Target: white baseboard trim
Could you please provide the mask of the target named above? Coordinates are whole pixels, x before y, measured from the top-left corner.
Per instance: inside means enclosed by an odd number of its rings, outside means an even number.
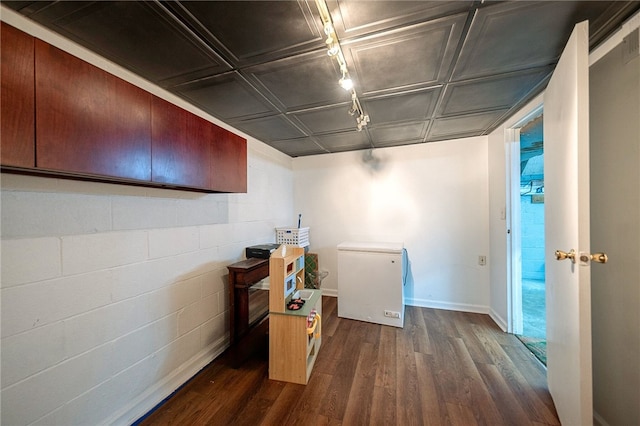
[[[507,332],[508,328],[507,326],[507,322],[496,312],[492,309],[490,309],[489,315],[496,324],[500,327],[503,332]]]
[[[488,314],[489,316],[503,332],[507,332],[506,322],[494,310],[487,306],[481,305],[465,304],[446,302],[436,301],[421,299],[406,299],[405,302],[408,305],[439,309],[458,311],[475,313]]]
[[[180,367],[133,400],[110,418],[104,424],[117,425],[130,425],[145,415],[189,380],[216,358],[229,347],[229,337],[227,336],[213,343],[201,351]]]
[[[447,302],[422,299],[407,298],[405,300],[405,304],[415,306],[438,309],[457,311],[476,313],[489,314],[489,307],[484,305],[479,305]]]
[[[323,296],[336,297],[338,296],[338,292],[337,289],[335,289],[321,288]]]

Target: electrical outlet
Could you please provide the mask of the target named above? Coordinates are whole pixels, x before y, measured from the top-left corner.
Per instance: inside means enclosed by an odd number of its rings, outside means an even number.
[[[481,254],[478,258],[478,264],[481,266],[485,266],[486,264],[486,256],[482,255]]]
[[[386,317],[398,319],[400,318],[400,312],[394,311],[385,310],[384,312],[384,316]]]

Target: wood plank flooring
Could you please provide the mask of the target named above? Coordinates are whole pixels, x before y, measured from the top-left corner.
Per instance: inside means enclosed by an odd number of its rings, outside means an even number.
[[[264,353],[253,356],[237,369],[231,368],[229,351],[209,365],[165,403],[142,421],[141,425],[462,425],[559,425],[559,421],[547,388],[545,369],[514,335],[503,333],[487,315],[457,312],[407,306],[404,329],[337,318],[337,298],[323,297],[323,342],[308,386],[268,380],[268,362]]]

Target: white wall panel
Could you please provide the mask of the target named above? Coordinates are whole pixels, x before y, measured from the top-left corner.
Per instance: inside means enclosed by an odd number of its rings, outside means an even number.
[[[374,150],[374,161],[366,161],[365,151],[294,158],[295,210],[303,214],[303,225],[310,227],[310,251],[318,253],[320,269],[326,269],[330,274],[322,283],[326,293],[337,293],[337,245],[344,241],[404,242],[411,263],[412,283],[408,284],[405,292],[407,304],[484,312],[489,312],[489,267],[478,265],[478,255],[489,255],[487,137],[473,138]]]
[[[9,240],[3,239],[1,245],[2,264],[1,275],[1,287],[6,288],[11,286],[59,277],[62,273],[62,268],[60,252],[61,248],[60,238],[37,238],[33,239]],[[7,202],[3,202],[3,212]]]
[[[28,236],[33,237],[55,235],[68,235],[103,232],[111,229],[111,212],[109,199],[102,197],[83,194],[64,194],[45,192],[2,192],[2,234],[6,237],[12,237],[17,236],[24,237]],[[39,205],[38,209],[33,208],[34,203]]]
[[[227,311],[216,316],[202,325],[201,330],[201,347],[203,349],[224,337],[229,327],[229,316]]]
[[[186,253],[196,251],[199,246],[199,240],[198,229],[195,227],[184,227],[180,228],[174,228],[151,230],[149,232],[149,258],[153,259]]]
[[[178,201],[170,197],[162,198],[140,197],[127,197],[112,197],[112,214],[113,230],[132,230],[148,228],[160,228],[173,227],[177,226],[178,205]]]
[[[2,394],[2,406],[3,424],[13,425],[28,424],[35,421],[52,410],[108,379],[112,373],[112,365],[110,361],[112,354],[110,345],[104,345],[99,348],[63,362],[49,369],[31,376],[23,381],[3,389]]]
[[[98,271],[98,272],[73,276],[14,287],[2,290],[2,338],[26,331],[86,312],[99,307],[108,305],[111,301],[110,290],[110,276],[109,271]]]
[[[147,297],[138,297],[107,305],[63,320],[65,357],[70,358],[118,338],[144,326],[149,321],[144,314],[144,306],[147,301]]]
[[[40,327],[29,331],[6,338],[2,340],[3,347],[1,360],[2,370],[2,386],[9,386],[32,375],[61,362],[66,358],[64,329],[62,321]],[[48,349],[42,352],[43,347]]]
[[[120,232],[75,236],[62,237],[62,252],[63,274],[70,275],[110,268],[145,261],[148,257],[148,233],[143,231],[129,232],[128,233]]]

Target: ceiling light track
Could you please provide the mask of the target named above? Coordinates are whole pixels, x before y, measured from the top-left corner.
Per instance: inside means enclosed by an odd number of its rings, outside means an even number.
[[[332,18],[325,0],[316,0],[316,4],[323,24],[324,32],[327,37],[325,41],[327,48],[327,52],[330,57],[335,58],[340,70],[341,76],[338,82],[340,86],[351,94],[352,104],[348,111],[349,115],[354,116],[356,120],[357,130],[360,131],[369,123],[369,116],[365,113],[357,96],[353,81],[350,76],[344,55],[338,38],[335,29]]]

